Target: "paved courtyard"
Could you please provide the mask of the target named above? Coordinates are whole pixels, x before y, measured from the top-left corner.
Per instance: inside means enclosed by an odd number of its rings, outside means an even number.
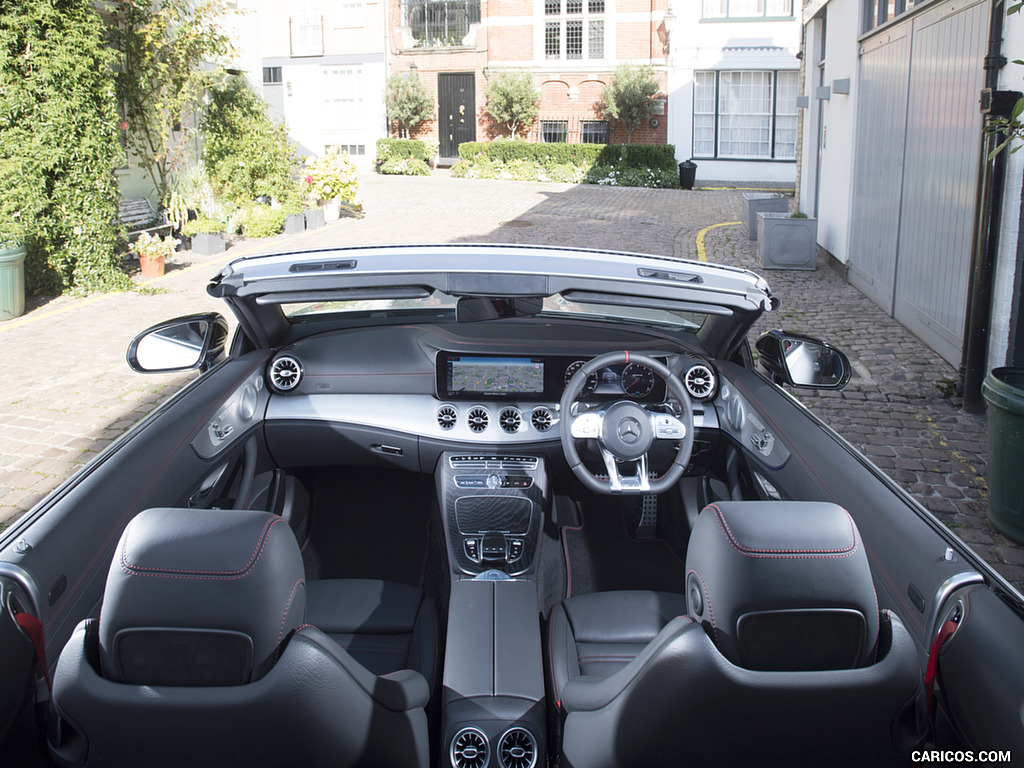
[[[239,241],[217,258],[195,258],[189,251],[177,254],[163,279],[148,282],[139,292],[54,300],[0,326],[0,349],[4,351],[5,369],[0,391],[0,526],[8,525],[195,375],[142,376],[131,372],[123,360],[130,338],[150,324],[183,314],[223,308],[206,294],[204,285],[224,263],[238,256],[269,251],[394,242],[472,242],[531,243],[616,249],[711,261],[760,271],[755,245],[738,226],[741,197],[739,190],[657,190],[452,179],[442,172],[429,177],[362,177],[365,218],[339,220],[320,230],[256,241]],[[805,332],[830,340],[850,355],[857,375],[842,393],[796,393],[804,403],[914,495],[1012,583],[1024,592],[1024,549],[993,530],[986,519],[986,427],[984,417],[964,414],[949,393],[955,370],[843,280],[839,274],[820,261],[816,272],[768,272],[767,279],[783,303],[779,312],[762,319],[754,335],[771,326]]]

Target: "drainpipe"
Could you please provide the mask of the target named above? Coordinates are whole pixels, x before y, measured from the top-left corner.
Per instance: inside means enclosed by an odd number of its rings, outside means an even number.
[[[980,170],[978,182],[964,333],[964,343],[960,368],[963,388],[963,409],[969,413],[983,413],[985,409],[981,386],[987,372],[987,356],[989,341],[994,269],[998,246],[998,237],[1005,176],[1006,149],[990,160],[989,155],[998,144],[999,137],[989,131],[990,119],[1002,115],[1007,117],[1014,102],[1011,95],[997,91],[999,72],[1008,62],[1001,52],[1004,6],[1002,2],[991,2],[988,50],[984,62],[986,91],[990,99],[990,107],[984,118],[981,145]]]

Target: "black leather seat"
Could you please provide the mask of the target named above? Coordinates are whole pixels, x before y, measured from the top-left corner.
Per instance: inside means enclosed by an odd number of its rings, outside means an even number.
[[[434,635],[434,619],[429,600],[383,583],[307,584],[296,540],[284,519],[262,511],[153,509],[141,513],[126,527],[109,572],[100,619],[81,623],[60,656],[54,680],[54,703],[64,725],[60,744],[50,746],[58,761],[68,765],[360,766],[365,765],[429,766],[429,744],[425,709],[429,696],[428,682],[421,673],[404,667],[409,660],[432,675],[434,646],[411,638]],[[372,629],[406,644],[406,651],[378,654],[389,661],[363,666],[324,631],[310,623],[307,599],[330,631],[342,627],[356,635],[360,618],[379,617]],[[336,610],[358,610],[344,622],[332,618]],[[327,603],[339,595],[343,600],[333,608]]]
[[[724,502],[706,507],[695,524],[688,548],[686,596],[652,592],[608,592],[570,598],[552,612],[549,643],[552,691],[564,716],[563,764],[583,768],[697,765],[890,765],[906,763],[919,740],[915,706],[922,681],[917,651],[897,616],[879,612],[863,543],[849,513],[832,503]]]

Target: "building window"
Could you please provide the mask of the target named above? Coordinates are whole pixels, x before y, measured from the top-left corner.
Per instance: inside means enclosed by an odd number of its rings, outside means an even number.
[[[599,144],[609,144],[609,121],[605,120],[580,120],[580,139],[581,143]]]
[[[695,73],[694,89],[693,156],[709,158],[796,160],[796,152],[798,72],[794,71],[712,71]]]
[[[605,12],[605,0],[544,0],[544,46],[546,59],[581,60],[585,59],[596,60],[605,59],[605,23],[602,17]]]
[[[325,125],[331,129],[350,127],[357,121],[362,113],[363,95],[363,82],[361,69],[352,67],[324,67],[322,70],[324,75]]]
[[[325,154],[335,150],[345,153],[351,156],[366,154],[366,148],[365,144],[333,144],[325,146]]]
[[[702,15],[704,20],[727,19],[793,18],[793,0],[702,0]]]
[[[568,139],[568,120],[541,120],[540,125],[541,141],[545,143],[551,143],[558,142],[565,143]]]
[[[290,30],[291,54],[293,57],[323,55],[323,18],[320,0],[293,0],[290,21]]]
[[[263,67],[263,84],[265,85],[282,84],[282,67]]]
[[[430,48],[460,46],[469,33],[470,25],[480,22],[480,0],[402,0],[402,25],[410,28],[417,47]]]
[[[865,32],[885,23],[913,8],[925,0],[876,0],[865,0],[866,7],[865,20]]]

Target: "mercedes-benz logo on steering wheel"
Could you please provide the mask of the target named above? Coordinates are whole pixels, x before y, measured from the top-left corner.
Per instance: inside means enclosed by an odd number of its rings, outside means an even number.
[[[620,421],[618,428],[618,436],[624,443],[633,444],[639,440],[641,433],[641,425],[635,418],[628,417]]]

